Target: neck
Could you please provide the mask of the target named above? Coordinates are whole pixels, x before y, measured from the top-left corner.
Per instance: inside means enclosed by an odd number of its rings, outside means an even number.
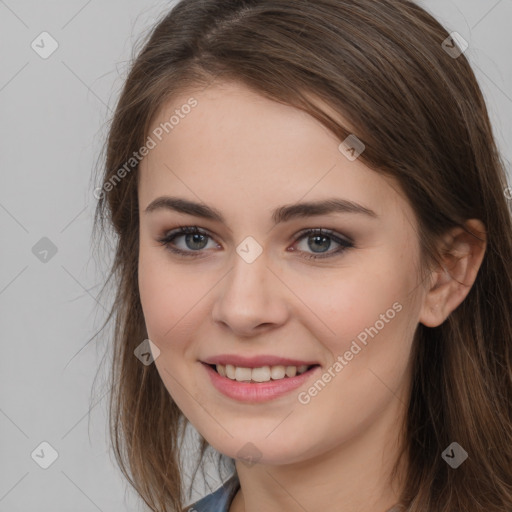
[[[236,468],[241,486],[228,512],[258,512],[262,510],[268,512],[306,510],[310,512],[317,512],[334,509],[346,512],[358,512],[362,510],[374,512],[388,512],[398,501],[405,470],[405,460],[400,463],[397,479],[391,481],[390,475],[400,447],[400,438],[403,434],[395,418],[403,418],[405,408],[401,400],[396,400],[391,407],[381,413],[378,419],[372,418],[366,428],[361,428],[356,436],[335,447],[326,442],[322,453],[312,458],[304,458],[293,463],[284,465],[268,464],[257,464],[250,466],[241,460],[236,460]]]

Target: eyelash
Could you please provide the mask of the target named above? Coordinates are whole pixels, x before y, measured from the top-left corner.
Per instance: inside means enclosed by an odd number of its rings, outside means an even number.
[[[356,247],[353,243],[347,240],[342,239],[334,235],[332,231],[319,228],[313,228],[300,232],[294,242],[294,244],[304,238],[311,236],[326,236],[335,242],[340,244],[339,248],[330,252],[326,255],[312,254],[301,256],[307,259],[319,260],[332,257],[339,255],[347,250]],[[171,243],[177,237],[188,234],[199,234],[207,237],[212,238],[209,234],[201,230],[196,226],[179,226],[179,228],[169,233],[164,237],[156,240],[162,245],[171,252],[178,255],[192,258],[199,257],[202,250],[194,251],[184,251],[172,246]]]

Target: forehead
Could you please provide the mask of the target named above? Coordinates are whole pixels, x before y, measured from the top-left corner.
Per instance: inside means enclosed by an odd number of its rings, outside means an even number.
[[[149,134],[156,144],[140,164],[139,198],[142,209],[158,195],[178,195],[216,205],[220,209],[240,215],[240,206],[253,214],[257,211],[301,200],[314,200],[336,195],[364,204],[380,215],[395,210],[399,215],[411,216],[412,212],[396,181],[371,170],[359,159],[351,161],[339,149],[340,141],[322,124],[304,111],[267,99],[242,85],[230,82],[212,85],[202,90],[190,90],[176,96],[161,109],[153,121]]]

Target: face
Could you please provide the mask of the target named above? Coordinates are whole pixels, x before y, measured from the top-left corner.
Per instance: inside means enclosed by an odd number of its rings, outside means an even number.
[[[383,436],[396,431],[398,418],[403,414],[411,372],[409,357],[425,291],[419,284],[419,251],[414,214],[395,183],[366,167],[359,159],[351,160],[339,149],[340,141],[316,120],[302,111],[265,99],[239,84],[225,83],[174,98],[157,116],[151,129],[156,144],[141,163],[139,180],[140,229],[139,278],[140,296],[149,338],[160,351],[155,363],[164,384],[184,414],[213,447],[232,458],[248,456],[267,464],[287,464],[325,455],[371,431]],[[338,208],[301,206],[329,200],[338,201]],[[161,126],[178,110],[171,129],[161,137]],[[199,233],[179,232],[180,227],[195,227]],[[220,363],[216,371],[206,364]],[[359,206],[349,209],[343,201]],[[202,210],[188,204],[197,202]]]

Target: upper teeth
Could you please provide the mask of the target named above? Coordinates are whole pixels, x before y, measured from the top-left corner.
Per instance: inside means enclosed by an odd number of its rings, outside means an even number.
[[[298,374],[302,374],[308,369],[308,365],[294,366],[286,366],[282,365],[272,366],[266,366],[254,368],[237,367],[229,364],[225,365],[217,364],[216,367],[218,373],[222,376],[227,377],[233,380],[242,381],[266,382],[267,381],[281,379],[285,377],[293,377]]]

